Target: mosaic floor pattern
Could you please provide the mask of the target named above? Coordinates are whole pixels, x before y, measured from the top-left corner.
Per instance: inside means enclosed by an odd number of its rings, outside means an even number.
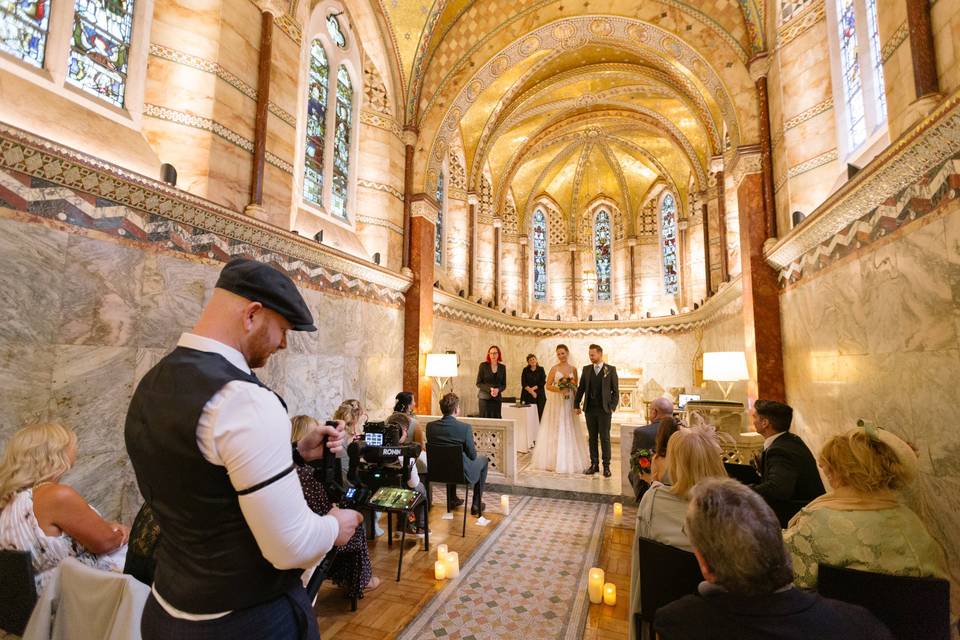
[[[607,505],[549,498],[525,496],[517,500],[510,515],[468,560],[457,579],[451,580],[400,636],[398,640],[494,640],[522,635],[525,640],[571,640],[581,637],[589,605],[586,596],[587,572],[597,559]]]

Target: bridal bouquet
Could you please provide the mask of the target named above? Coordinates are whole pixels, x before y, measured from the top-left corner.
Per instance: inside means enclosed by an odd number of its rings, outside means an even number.
[[[577,390],[577,385],[572,376],[561,377],[555,385],[560,389],[564,399],[570,399],[569,390]]]

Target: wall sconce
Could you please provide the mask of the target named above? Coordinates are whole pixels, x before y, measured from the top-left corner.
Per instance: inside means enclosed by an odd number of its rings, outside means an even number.
[[[723,399],[726,401],[734,382],[748,380],[749,376],[744,352],[740,351],[732,352],[707,352],[703,354],[703,380],[713,380],[717,383],[724,395]],[[723,383],[727,383],[725,387]]]

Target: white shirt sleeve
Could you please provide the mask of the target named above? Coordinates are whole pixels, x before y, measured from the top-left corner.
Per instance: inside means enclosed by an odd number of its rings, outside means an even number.
[[[420,484],[420,480],[416,464],[417,460],[416,458],[411,458],[409,462],[410,471],[410,475],[409,479],[407,483],[409,488],[414,489]]]
[[[205,406],[198,424],[197,437],[199,450],[209,462],[225,467],[234,488],[239,492],[271,479],[292,467],[292,460],[290,419],[276,396],[271,391],[243,380],[227,383]],[[296,471],[292,471],[252,493],[239,496],[239,505],[264,557],[278,569],[306,568],[315,565],[332,548],[339,531],[339,524],[333,516],[318,516],[307,506]]]

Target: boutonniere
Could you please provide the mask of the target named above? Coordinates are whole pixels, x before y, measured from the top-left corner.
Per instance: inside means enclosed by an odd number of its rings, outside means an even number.
[[[607,377],[608,373],[608,369],[606,365],[604,365],[601,371],[602,377]]]

